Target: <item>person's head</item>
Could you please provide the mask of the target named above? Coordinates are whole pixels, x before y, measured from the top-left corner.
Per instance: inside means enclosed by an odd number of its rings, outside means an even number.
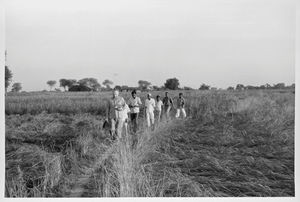
[[[136,90],[133,90],[132,93],[131,93],[133,98],[136,98]]]
[[[157,101],[160,100],[160,95],[157,95],[156,98]]]
[[[151,93],[147,93],[147,97],[150,101],[151,95]]]
[[[165,96],[168,97],[168,92],[165,92]]]
[[[181,93],[179,93],[179,98],[181,98],[183,94]]]
[[[115,89],[113,91],[113,96],[114,98],[119,96],[119,90]]]

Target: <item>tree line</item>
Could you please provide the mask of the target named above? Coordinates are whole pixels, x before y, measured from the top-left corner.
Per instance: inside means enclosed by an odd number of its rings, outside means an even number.
[[[84,78],[79,80],[73,79],[67,79],[63,78],[59,80],[59,87],[61,87],[66,91],[108,91],[112,89],[114,82],[108,79],[104,80],[101,85],[96,78]],[[174,77],[175,78],[170,78],[166,80],[164,84],[161,86],[152,85],[151,82],[144,80],[139,80],[136,87],[132,87],[125,85],[115,85],[114,88],[123,91],[139,90],[143,91],[154,90],[196,90],[196,89],[189,87],[185,86],[181,88],[180,84],[178,79]],[[285,83],[278,83],[273,85],[267,84],[257,86],[238,84],[235,87],[231,86],[228,87],[227,90],[244,90],[267,89],[295,89],[295,84],[289,85],[291,86],[286,86]],[[5,66],[5,88],[6,92],[12,80],[13,74],[6,64]],[[60,88],[55,88],[58,81],[54,80],[50,80],[46,82],[50,89],[48,90],[53,91],[53,87],[55,91],[61,91]],[[12,83],[12,92],[19,92],[22,90],[22,86],[20,82]],[[216,87],[212,87],[208,85],[203,83],[197,90],[218,90]]]
[[[107,79],[104,80],[101,85],[96,78],[84,78],[79,80],[73,79],[67,79],[63,78],[59,80],[58,84],[56,80],[50,80],[46,82],[49,87],[49,90],[52,91],[54,87],[55,92],[56,91],[60,91],[60,89],[59,88],[55,88],[57,84],[65,90],[63,91],[106,91],[111,90],[114,83],[111,80]],[[179,86],[179,80],[176,78],[169,78],[171,79],[167,79],[164,85],[159,87],[159,86],[152,85],[151,82],[144,80],[139,80],[138,82],[138,86],[132,87],[125,85],[115,85],[113,89],[117,89],[121,91],[139,90],[143,91],[148,90],[155,90],[168,89],[173,90],[180,89]],[[191,88],[185,87],[185,89],[193,89]]]

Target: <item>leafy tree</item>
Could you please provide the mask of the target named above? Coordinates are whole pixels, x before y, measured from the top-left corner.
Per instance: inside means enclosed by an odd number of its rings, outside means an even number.
[[[55,85],[56,85],[56,81],[54,80],[50,80],[48,81],[47,82],[48,86],[49,84],[50,90],[50,92]]]
[[[123,90],[127,92],[128,92],[129,88],[130,87],[126,85],[122,85],[121,87],[121,91],[123,91]]]
[[[22,88],[21,83],[14,83],[12,86],[12,92],[20,92],[20,91]]]
[[[257,88],[262,89],[266,89],[266,86],[265,85],[261,85]]]
[[[121,91],[122,91],[122,87],[120,85],[116,85],[114,89]]]
[[[86,86],[90,88],[94,91],[98,91],[99,90],[101,86],[98,82],[97,79],[93,78],[86,78],[82,79],[78,81],[79,85],[81,85]]]
[[[185,90],[193,90],[193,88],[185,86],[182,88]]]
[[[209,90],[210,88],[210,86],[203,83],[200,87],[199,90]]]
[[[110,87],[114,84],[113,83],[111,80],[105,79],[107,80],[104,80],[102,84],[105,86],[106,86],[107,91],[108,90],[112,88]]]
[[[160,87],[155,85],[153,86],[153,90],[158,91],[160,90]]]
[[[272,88],[270,84],[266,83],[268,84],[265,84],[265,88],[268,89]]]
[[[280,83],[276,84],[272,87],[275,89],[284,89],[285,88],[285,84],[283,83]]]
[[[245,88],[243,84],[237,84],[236,89],[237,90],[243,90]]]
[[[63,87],[66,92],[66,86],[67,88],[69,84],[69,80],[67,79],[61,79],[59,80],[60,86],[61,87]]]
[[[179,80],[176,78],[171,78],[167,79],[165,84],[164,85],[166,89],[175,90],[177,90],[179,87]]]
[[[89,91],[93,90],[89,87],[84,85],[74,85],[70,87],[69,90],[71,92],[85,91]]]
[[[234,90],[234,87],[230,86],[226,89],[229,90]]]
[[[151,83],[147,81],[143,80],[139,80],[138,83],[139,89],[142,90],[148,90],[151,85]]]
[[[127,93],[129,91],[137,90],[137,87],[128,87]]]
[[[295,83],[294,83],[290,85],[289,88],[295,89]]]
[[[9,70],[8,66],[5,65],[5,90],[7,93],[7,89],[11,82],[12,76],[13,76],[11,70]]]
[[[73,85],[77,83],[77,80],[73,79],[68,79],[67,82],[68,85],[67,86],[69,90]]]
[[[248,85],[244,88],[250,90],[258,89],[258,87],[249,85]]]

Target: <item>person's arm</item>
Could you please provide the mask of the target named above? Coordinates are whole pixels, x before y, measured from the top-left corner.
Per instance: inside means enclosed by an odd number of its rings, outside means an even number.
[[[154,99],[153,98],[153,103],[152,104],[154,109],[155,109],[156,103]]]

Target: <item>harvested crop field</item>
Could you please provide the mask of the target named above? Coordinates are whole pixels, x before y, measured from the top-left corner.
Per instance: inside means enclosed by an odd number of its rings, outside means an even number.
[[[126,196],[139,197],[201,197],[256,196],[260,197],[279,196],[295,196],[294,175],[294,130],[295,94],[291,91],[252,90],[254,91],[183,91],[187,101],[186,110],[188,115],[187,119],[173,119],[168,122],[163,121],[152,131],[145,128],[144,113],[140,114],[141,125],[138,134],[138,143],[135,149],[131,148],[132,135],[128,135],[119,140],[112,141],[107,131],[102,129],[105,111],[105,99],[109,97],[110,93],[28,93],[8,94],[5,99],[5,154],[6,160],[5,197],[122,197]],[[120,94],[128,101],[130,93],[124,92]],[[171,97],[177,97],[178,91],[170,91]],[[151,92],[154,97],[157,93],[162,96],[164,92]],[[146,94],[142,93],[138,95],[144,101]],[[172,117],[176,113],[172,110]]]

